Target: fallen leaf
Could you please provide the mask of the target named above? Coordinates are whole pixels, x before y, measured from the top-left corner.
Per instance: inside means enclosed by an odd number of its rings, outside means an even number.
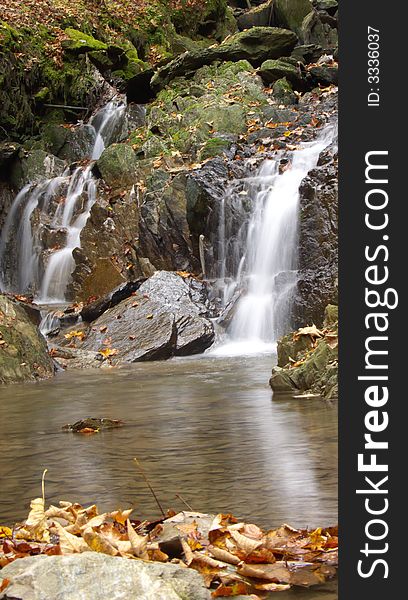
[[[78,553],[88,551],[89,547],[82,537],[78,537],[68,532],[56,521],[51,528],[54,534],[55,532],[59,537],[59,543],[61,550],[62,554]]]
[[[127,532],[129,540],[131,544],[132,552],[139,558],[148,559],[147,546],[147,542],[148,540],[147,536],[141,536],[136,532],[131,523],[129,518],[126,523],[127,527]]]

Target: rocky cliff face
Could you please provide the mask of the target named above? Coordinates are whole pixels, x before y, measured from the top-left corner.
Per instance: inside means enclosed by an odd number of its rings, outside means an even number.
[[[333,145],[321,155],[318,167],[311,172],[301,184],[299,252],[299,270],[298,292],[295,302],[295,321],[298,326],[306,323],[321,326],[324,318],[324,311],[327,304],[337,304],[338,300],[337,284],[338,280],[338,176],[337,153],[336,145]]]

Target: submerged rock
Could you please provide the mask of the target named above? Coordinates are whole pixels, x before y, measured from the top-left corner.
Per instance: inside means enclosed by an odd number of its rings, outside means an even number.
[[[76,600],[80,598],[96,600],[117,600],[125,598],[137,598],[141,600],[192,600],[210,600],[210,593],[205,587],[204,582],[200,574],[192,569],[183,568],[177,565],[142,561],[110,556],[95,552],[86,552],[79,554],[60,556],[34,556],[15,560],[0,571],[0,580],[10,580],[4,592],[0,593],[0,598],[9,597],[25,600]]]
[[[110,429],[120,427],[124,425],[123,421],[118,420],[114,420],[107,418],[99,418],[87,417],[89,418],[82,419],[72,424],[65,425],[62,429],[75,432],[80,432],[85,429],[89,429],[94,431],[98,431],[102,429]]]
[[[54,373],[54,365],[48,353],[45,341],[38,329],[22,304],[3,295],[0,295],[0,383],[10,383],[34,380],[51,377]]]

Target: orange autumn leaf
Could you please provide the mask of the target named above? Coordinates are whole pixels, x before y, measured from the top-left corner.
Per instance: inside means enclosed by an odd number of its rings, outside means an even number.
[[[221,597],[229,597],[241,595],[246,595],[251,593],[251,586],[250,586],[244,582],[238,582],[231,585],[227,585],[221,584],[212,594],[212,598]]]
[[[118,350],[117,349],[105,348],[106,349],[99,350],[99,352],[97,352],[105,358],[109,358],[110,357],[118,354]]]
[[[64,334],[65,339],[70,340],[74,339],[78,339],[82,342],[85,338],[86,337],[85,332],[77,330],[73,331],[72,331],[66,334]]]

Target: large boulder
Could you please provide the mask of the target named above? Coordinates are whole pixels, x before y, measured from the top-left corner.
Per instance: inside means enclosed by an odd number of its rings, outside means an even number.
[[[94,552],[60,556],[34,556],[15,560],[0,571],[0,583],[5,580],[9,582],[1,594],[0,598],[17,598],[21,600],[104,600],[120,600],[124,598],[137,598],[141,600],[209,600],[210,595],[200,574],[192,569],[183,568],[177,565],[142,561],[110,556]]]
[[[0,294],[0,383],[10,383],[34,380],[50,377],[55,373],[53,363],[48,353],[45,341],[33,320],[33,314],[35,310],[6,296]]]
[[[309,0],[274,0],[274,7],[275,19],[278,25],[289,29],[293,31],[298,35],[301,33],[303,22],[305,18],[313,9],[312,2]]]
[[[134,151],[130,145],[123,144],[113,144],[104,150],[97,163],[97,168],[105,182],[111,187],[116,188],[130,186],[136,181],[137,163],[137,159]]]
[[[289,55],[297,43],[297,35],[290,30],[271,27],[254,27],[245,31],[235,34],[218,46],[211,47],[207,49],[186,52],[158,70],[152,79],[151,86],[156,92],[162,89],[177,77],[191,75],[203,66],[212,64],[216,61],[234,61],[246,60],[255,66],[259,66],[263,61]]]
[[[144,283],[127,299],[108,310],[92,323],[92,327],[83,327],[83,338],[72,351],[72,356],[58,349],[56,355],[67,359],[63,366],[77,365],[79,359],[86,358],[86,366],[100,367],[105,357],[113,364],[120,364],[151,360],[164,360],[174,356],[189,355],[204,352],[214,341],[214,329],[210,318],[212,314],[206,295],[204,284],[190,277],[184,277],[174,272],[158,271]],[[59,341],[61,345],[67,346],[66,338]],[[92,365],[88,362],[93,352],[94,360]],[[75,331],[72,337],[78,337],[78,331]],[[71,357],[75,362],[70,362]]]

